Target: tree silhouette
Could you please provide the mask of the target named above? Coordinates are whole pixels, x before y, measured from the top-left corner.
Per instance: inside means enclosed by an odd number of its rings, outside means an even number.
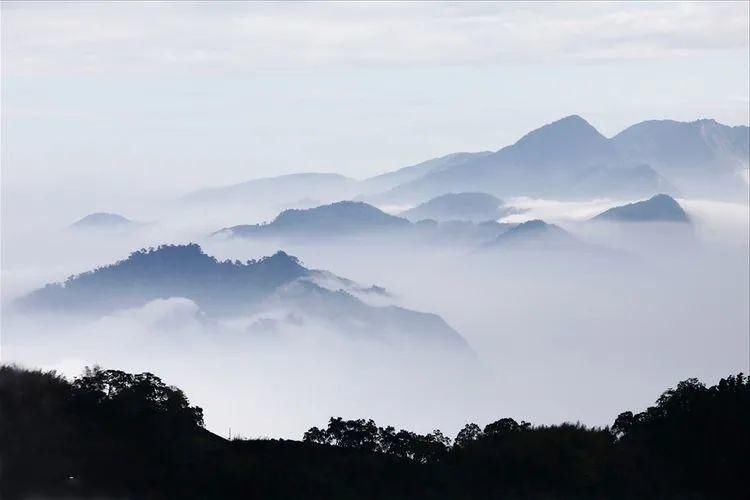
[[[303,441],[224,439],[204,430],[202,409],[191,405],[184,393],[149,372],[137,374],[94,367],[72,382],[57,375],[2,366],[0,372],[0,494],[4,498],[124,498],[169,499],[237,498],[264,499],[456,499],[519,498],[538,500],[557,498],[602,499],[660,498],[667,500],[747,499],[746,473],[750,465],[750,381],[742,374],[725,378],[711,388],[691,378],[664,392],[652,406],[641,412],[622,412],[610,428],[591,428],[575,423],[538,427],[506,417],[487,424],[483,432],[477,424],[468,424],[458,433],[454,445],[438,430],[422,435],[408,430],[377,426],[374,420],[331,418],[325,429],[309,428]]]
[[[460,430],[456,437],[454,442],[454,446],[460,448],[465,446],[472,442],[477,440],[482,437],[483,433],[481,429],[477,424],[473,423],[468,423]]]
[[[499,436],[530,428],[531,423],[523,421],[520,424],[511,418],[502,418],[485,426],[484,431],[484,435]]]

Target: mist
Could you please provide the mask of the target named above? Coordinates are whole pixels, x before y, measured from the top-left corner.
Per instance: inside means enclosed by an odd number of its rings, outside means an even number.
[[[224,206],[185,207],[176,199],[160,205],[137,202],[122,205],[121,213],[143,223],[120,230],[72,230],[67,226],[85,214],[73,207],[45,216],[45,205],[7,204],[3,224],[2,361],[54,369],[72,377],[93,364],[135,372],[150,371],[184,390],[205,411],[207,427],[216,434],[297,438],[309,427],[325,422],[329,416],[364,417],[425,433],[438,427],[451,436],[468,421],[486,423],[504,415],[540,424],[578,420],[590,425],[607,425],[625,408],[645,408],[664,387],[689,376],[712,382],[729,373],[747,370],[750,290],[748,284],[748,205],[680,198],[692,222],[690,230],[641,224],[620,225],[587,222],[588,218],[624,200],[605,199],[577,202],[520,198],[507,201],[519,210],[500,222],[520,222],[542,217],[602,251],[582,253],[542,248],[530,251],[488,249],[460,243],[415,242],[387,234],[358,238],[299,239],[210,237],[211,232],[233,224],[269,221],[280,209],[279,205],[228,208]],[[35,288],[125,258],[138,248],[193,241],[217,259],[255,259],[282,250],[300,259],[307,268],[326,270],[364,285],[385,287],[389,296],[378,298],[376,306],[390,304],[439,315],[467,341],[471,353],[465,356],[447,349],[352,338],[331,332],[323,323],[283,323],[271,337],[247,335],[251,317],[210,318],[192,300],[176,297],[158,300],[91,320],[73,316],[27,315],[15,310],[14,301]]]

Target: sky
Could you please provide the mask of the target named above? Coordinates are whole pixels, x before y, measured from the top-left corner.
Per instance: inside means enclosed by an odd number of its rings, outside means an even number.
[[[98,197],[98,201],[133,191],[157,196],[181,194],[199,188],[294,172],[327,171],[362,178],[456,151],[498,150],[531,130],[569,114],[580,114],[608,137],[639,121],[661,117],[687,121],[707,117],[732,125],[749,123],[750,11],[748,2],[535,3],[398,3],[86,2],[2,2],[2,180],[4,196]]]

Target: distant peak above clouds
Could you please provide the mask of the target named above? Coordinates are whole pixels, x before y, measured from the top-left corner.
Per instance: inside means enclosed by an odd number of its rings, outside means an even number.
[[[234,203],[257,205],[289,206],[303,200],[318,200],[322,204],[344,199],[362,201],[398,212],[452,193],[479,192],[502,198],[522,196],[557,199],[583,199],[598,197],[629,199],[650,196],[659,193],[684,196],[711,196],[721,199],[745,198],[750,160],[750,132],[747,126],[730,127],[709,119],[681,122],[670,120],[650,120],[633,125],[611,138],[606,137],[580,115],[569,115],[530,131],[514,143],[495,151],[453,153],[359,181],[338,174],[322,173],[304,173],[257,179],[229,186],[198,191],[184,198],[189,202]]]
[[[364,199],[380,203],[418,203],[442,194],[459,191],[482,191],[498,196],[522,196],[555,198],[620,197],[649,196],[660,192],[692,194],[711,193],[719,196],[736,197],[746,193],[746,181],[750,152],[748,126],[728,127],[708,118],[687,123],[666,120],[641,122],[609,139],[579,115],[571,115],[542,126],[526,134],[516,142],[493,153],[462,153],[460,163],[452,162],[450,155],[431,161],[441,161],[440,168],[410,170],[410,178],[380,193],[365,195]]]
[[[400,215],[414,222],[427,219],[438,221],[463,220],[475,222],[493,221],[516,211],[512,208],[505,206],[501,199],[489,194],[478,192],[464,192],[460,193],[448,193],[434,198],[411,209],[404,211]]]
[[[685,223],[689,222],[689,218],[684,210],[674,198],[664,194],[658,194],[646,200],[611,208],[593,218],[593,220],[601,220],[627,222],[672,222]]]
[[[282,212],[268,224],[240,225],[220,230],[215,233],[241,237],[260,236],[344,236],[382,230],[387,230],[403,228],[409,225],[409,221],[403,218],[390,215],[375,207],[366,203],[353,201],[342,201],[307,209],[289,209]]]
[[[121,227],[129,225],[134,222],[121,215],[114,213],[98,212],[87,215],[74,223],[69,227],[76,228],[106,228]]]
[[[540,250],[544,250],[566,248],[576,246],[581,243],[571,233],[554,224],[547,223],[542,220],[537,219],[524,222],[518,225],[497,237],[497,238],[490,246],[513,248],[526,248]]]
[[[517,142],[520,142],[530,137],[537,136],[543,136],[546,134],[564,134],[576,137],[591,137],[597,139],[606,139],[598,130],[585,119],[579,115],[569,115],[544,125],[528,133]]]
[[[577,115],[571,115],[543,126],[528,133],[511,146],[502,149],[495,154],[498,159],[507,162],[521,162],[539,166],[560,162],[581,161],[587,166],[599,162],[612,162],[614,155],[614,148],[601,133],[584,119]]]

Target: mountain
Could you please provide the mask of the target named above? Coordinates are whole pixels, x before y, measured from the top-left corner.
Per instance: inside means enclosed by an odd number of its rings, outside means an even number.
[[[99,212],[90,214],[77,221],[70,226],[71,228],[90,229],[115,228],[119,228],[133,224],[133,221],[130,220],[119,214]]]
[[[450,193],[436,197],[411,209],[401,212],[401,216],[413,221],[428,219],[439,221],[456,220],[466,220],[476,222],[482,222],[496,219],[514,212],[511,208],[503,206],[503,201],[489,194],[477,192],[467,192],[465,193]]]
[[[658,194],[646,200],[611,208],[593,218],[593,220],[619,221],[626,222],[674,222],[685,223],[689,222],[689,218],[678,202],[671,197],[664,194]]]
[[[526,134],[515,143],[496,151],[453,153],[359,181],[336,174],[324,173],[306,173],[259,179],[229,186],[201,190],[184,197],[189,202],[223,202],[286,205],[310,198],[326,203],[342,199],[353,199],[379,205],[415,205],[447,193],[464,192],[483,192],[500,197],[521,196],[582,199],[594,196],[625,197],[642,197],[661,193],[716,196],[720,198],[747,198],[747,188],[750,181],[750,129],[746,126],[728,126],[706,119],[689,122],[654,120],[637,123],[609,139],[580,116],[572,115],[543,126]]]
[[[198,191],[185,197],[188,202],[222,202],[285,205],[306,199],[315,199],[325,203],[343,199],[354,199],[380,205],[414,205],[447,193],[464,192],[483,192],[500,197],[521,196],[582,199],[594,196],[639,197],[661,193],[716,196],[722,198],[747,198],[747,187],[750,180],[750,129],[746,126],[728,126],[706,119],[689,122],[654,120],[637,123],[609,139],[580,116],[572,115],[543,126],[526,134],[515,143],[496,151],[453,153],[359,181],[331,173],[304,173],[252,180],[244,183]]]
[[[648,165],[630,161],[621,155],[613,143],[582,118],[574,115],[546,125],[527,134],[515,143],[496,152],[467,158],[462,163],[441,169],[395,187],[370,199],[393,203],[420,201],[450,192],[463,191],[482,191],[498,196],[528,196],[562,198],[613,195],[648,194],[671,189],[668,181]]]
[[[271,222],[267,224],[243,225],[222,229],[216,233],[240,237],[263,236],[288,236],[301,235],[310,236],[333,235],[337,236],[408,227],[410,223],[405,219],[390,215],[366,203],[349,201],[338,202],[309,209],[291,209],[283,211]]]
[[[93,314],[105,314],[121,309],[136,308],[159,298],[184,297],[194,301],[206,312],[216,314],[247,310],[284,284],[306,275],[308,271],[296,259],[282,252],[254,261],[243,263],[226,261],[221,262],[203,252],[197,244],[183,245],[164,245],[157,248],[133,252],[128,258],[100,268],[69,277],[64,283],[49,284],[21,299],[21,306],[55,312],[77,312]]]
[[[740,192],[745,198],[747,194],[747,182],[741,182],[742,176],[746,176],[750,163],[750,129],[746,126],[727,126],[710,119],[702,119],[691,122],[679,122],[671,120],[654,120],[642,122],[629,127],[612,138],[612,143],[620,154],[636,162],[647,163],[671,180],[682,191],[700,194],[723,194]]]
[[[226,203],[267,203],[276,205],[280,203],[291,203],[310,198],[326,201],[352,197],[356,192],[357,181],[336,173],[299,173],[274,177],[262,178],[227,186],[203,189],[187,195],[183,201],[195,203],[217,202]]]
[[[413,223],[404,218],[390,215],[368,204],[361,202],[344,201],[305,210],[293,209],[283,211],[271,222],[266,224],[240,225],[218,230],[213,235],[229,237],[269,237],[293,240],[298,239],[306,241],[320,237],[326,238],[354,236],[371,238],[383,242],[396,242],[419,244],[431,244],[472,246],[485,243],[515,225],[512,224],[500,224],[490,221],[477,224],[469,220],[447,220],[440,222],[433,219],[426,219]]]
[[[576,164],[582,167],[590,167],[610,162],[615,158],[616,151],[606,138],[584,119],[577,115],[571,115],[541,127],[528,133],[513,145],[502,149],[492,156],[493,161],[523,165],[532,165],[537,168],[546,167],[558,168],[565,164],[569,165]]]
[[[582,249],[589,247],[567,231],[556,225],[547,223],[541,220],[532,220],[520,224],[501,234],[487,246],[501,248],[531,250],[541,250]]]
[[[271,256],[245,262],[220,261],[204,253],[197,244],[183,245],[167,245],[135,252],[122,261],[68,278],[64,283],[49,284],[18,300],[17,305],[22,311],[61,313],[96,317],[122,310],[141,307],[155,300],[176,297],[188,298],[209,318],[243,317],[253,321],[247,333],[277,333],[280,329],[308,325],[350,338],[354,336],[393,342],[455,347],[468,353],[469,349],[463,338],[437,315],[413,311],[392,305],[375,307],[357,297],[369,294],[382,296],[388,293],[380,287],[365,287],[327,272],[307,269],[294,257],[280,251]]]

